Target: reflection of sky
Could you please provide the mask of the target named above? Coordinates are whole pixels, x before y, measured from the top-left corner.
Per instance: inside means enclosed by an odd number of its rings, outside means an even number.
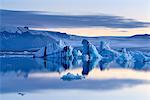
[[[92,79],[137,79],[150,80],[150,72],[144,72],[143,70],[143,72],[131,70],[132,69],[121,69],[123,68],[115,69],[111,69],[103,71],[101,71],[97,68],[94,69],[89,73],[87,78]],[[74,70],[66,70],[68,71],[61,73],[63,74],[69,72],[76,74],[77,73],[81,73],[82,69],[78,69]],[[39,76],[37,75],[39,74],[34,74],[32,75],[36,77],[36,75]]]
[[[38,100],[42,100],[44,97],[44,100],[50,100],[48,99],[57,100],[88,100],[101,100],[99,99],[106,100],[112,100],[112,98],[116,100],[132,100],[134,99],[139,100],[143,100],[144,97],[144,100],[149,100],[150,97],[149,92],[150,86],[148,85],[149,86],[145,85],[147,86],[140,86],[130,89],[132,88],[129,88],[121,90],[109,91],[110,92],[102,91],[95,91],[79,90],[50,90],[41,92],[31,93],[26,93],[25,91],[25,96],[22,97],[22,96],[15,94],[17,93],[6,94],[2,95],[2,99],[5,100],[31,100],[35,99]],[[144,88],[145,87],[147,88]]]
[[[149,12],[150,8],[150,4],[149,0],[60,0],[43,0],[45,1],[39,0],[14,0],[3,0],[1,4],[2,4],[1,9],[19,10],[38,11],[48,11],[51,15],[55,14],[62,15],[75,15],[98,15],[105,14],[115,16],[122,16],[126,18],[130,18],[135,19],[140,21],[149,22],[150,13]],[[113,28],[105,28],[101,26],[98,27],[98,28],[94,26],[93,28],[86,27],[76,28],[56,28],[52,29],[51,26],[47,27],[43,26],[40,26],[40,30],[41,28],[43,29],[47,28],[48,30],[52,30],[70,33],[73,34],[91,36],[106,36],[121,35],[121,36],[138,34],[143,33],[147,33],[150,31],[149,28],[140,28],[136,27],[133,29],[128,29],[120,28],[116,27],[115,29]],[[50,20],[49,24],[51,22]],[[129,24],[128,27],[130,27]]]

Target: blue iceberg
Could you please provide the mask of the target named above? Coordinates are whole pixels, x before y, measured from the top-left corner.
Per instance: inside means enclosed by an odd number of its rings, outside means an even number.
[[[83,45],[82,50],[82,56],[83,60],[88,60],[97,59],[95,58],[100,59],[102,58],[100,54],[98,52],[97,48],[87,40],[85,39],[83,39],[82,42]]]
[[[66,73],[68,74],[62,76],[61,79],[65,81],[80,80],[85,79],[85,77],[81,75],[78,74],[76,75],[70,73]]]

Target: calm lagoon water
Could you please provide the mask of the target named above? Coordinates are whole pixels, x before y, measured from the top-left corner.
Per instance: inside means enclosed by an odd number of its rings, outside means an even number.
[[[51,99],[58,100],[82,100],[84,99],[89,100],[93,99],[94,100],[98,100],[102,99],[107,100],[113,100],[111,99],[118,100],[150,100],[150,63],[138,63],[128,62],[119,64],[114,61],[96,60],[84,62],[81,60],[75,60],[77,59],[72,60],[54,59],[50,59],[44,60],[40,58],[18,57],[6,57],[4,58],[0,58],[0,64],[1,62],[0,71],[0,100],[34,100],[32,99],[40,100],[42,99],[47,100]],[[82,80],[64,81],[59,78],[68,73],[69,72],[73,74],[77,74],[84,75],[85,79]]]

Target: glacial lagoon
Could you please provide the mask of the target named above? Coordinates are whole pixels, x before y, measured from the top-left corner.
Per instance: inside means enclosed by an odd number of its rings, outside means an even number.
[[[119,65],[116,61],[98,60],[96,59],[92,61],[88,61],[84,62],[85,61],[75,59],[71,60],[58,59],[52,58],[45,60],[42,58],[20,57],[0,57],[1,66],[0,75],[1,80],[0,95],[1,100],[11,99],[12,100],[34,100],[32,99],[40,100],[42,99],[47,100],[51,99],[66,100],[72,100],[76,99],[81,100],[85,99],[88,100],[95,99],[93,100],[106,99],[111,100],[113,97],[117,100],[124,100],[134,98],[132,99],[140,100],[144,98],[144,100],[149,100],[150,96],[150,66],[149,62],[139,63],[135,64],[131,62],[127,62]],[[79,80],[65,81],[60,78],[68,73],[77,74],[81,75],[85,77],[85,79]],[[130,65],[130,67],[127,66]]]

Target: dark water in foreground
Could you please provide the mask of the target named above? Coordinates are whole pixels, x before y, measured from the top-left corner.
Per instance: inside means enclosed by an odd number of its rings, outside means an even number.
[[[75,60],[53,59],[49,59],[45,60],[40,58],[33,59],[35,58],[21,57],[9,57],[5,58],[0,58],[0,64],[1,62],[0,71],[0,96],[1,100],[24,100],[28,99],[29,100],[35,98],[39,100],[45,97],[45,100],[52,99],[56,99],[60,100],[65,99],[70,99],[77,100],[84,99],[88,100],[95,98],[100,97],[107,100],[107,99],[112,100],[111,97],[118,97],[118,100],[122,99],[125,93],[124,100],[133,98],[137,97],[137,100],[141,100],[142,98],[146,98],[143,100],[149,100],[150,98],[149,94],[150,90],[150,63],[148,62],[143,63],[125,62],[120,64],[114,61],[101,60],[85,61],[79,60],[73,59]],[[59,78],[69,72],[75,74],[85,75],[83,76],[87,77],[83,80],[64,81]]]

